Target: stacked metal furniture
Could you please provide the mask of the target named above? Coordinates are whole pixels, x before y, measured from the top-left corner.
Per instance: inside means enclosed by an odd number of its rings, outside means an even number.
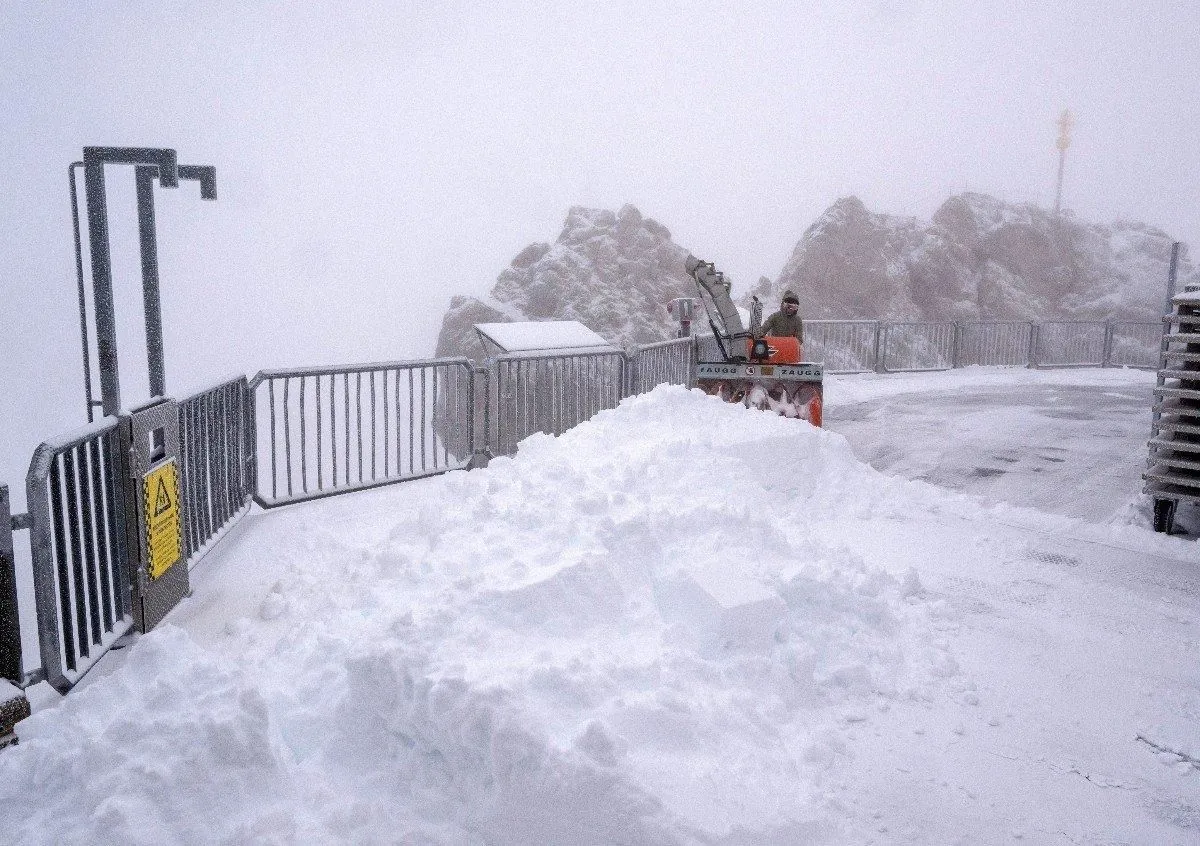
[[[1165,316],[1161,360],[1156,387],[1148,465],[1144,478],[1146,493],[1154,499],[1154,530],[1170,534],[1179,504],[1185,502],[1200,503],[1200,286],[1189,286],[1188,290],[1171,298],[1169,313]]]

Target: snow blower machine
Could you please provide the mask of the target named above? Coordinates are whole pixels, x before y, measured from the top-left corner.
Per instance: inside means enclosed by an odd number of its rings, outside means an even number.
[[[713,334],[712,343],[700,343],[694,384],[709,394],[721,397],[725,401],[774,412],[786,417],[805,419],[819,428],[822,424],[823,364],[803,361],[802,343],[795,337],[761,336],[761,303],[753,297],[748,328],[744,327],[742,316],[730,297],[731,283],[712,264],[689,255],[685,262],[685,269],[697,283]]]

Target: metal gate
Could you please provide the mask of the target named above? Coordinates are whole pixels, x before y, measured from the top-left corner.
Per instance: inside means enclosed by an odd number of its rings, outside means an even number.
[[[466,358],[262,371],[249,384],[251,413],[265,429],[258,430],[255,501],[267,508],[361,490],[465,468],[476,450],[474,369]]]
[[[33,571],[41,660],[45,679],[62,693],[70,689],[118,638],[134,627],[130,574],[132,562],[127,538],[130,500],[126,460],[130,425],[128,419],[107,417],[75,433],[43,443],[34,453],[27,479]]]

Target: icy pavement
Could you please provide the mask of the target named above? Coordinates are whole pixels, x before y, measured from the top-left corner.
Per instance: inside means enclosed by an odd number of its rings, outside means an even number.
[[[867,467],[844,437],[670,387],[630,401],[557,439],[538,435],[489,468],[248,517],[194,573],[195,596],[63,702],[47,702],[21,727],[22,745],[0,754],[0,829],[26,842],[793,843],[1200,843],[1200,668],[1196,663],[1200,559],[1195,540],[1163,537],[1144,528],[1127,489],[1078,517],[979,498]],[[866,402],[985,386],[1035,397],[1044,386],[1090,385],[1119,394],[1146,389],[1146,373],[1044,374],[1016,371],[832,380],[828,418]],[[957,451],[952,433],[931,424],[910,439],[915,454]],[[998,410],[999,422],[1042,446],[1031,412]],[[1132,455],[1136,443],[1121,441],[1111,454]],[[1052,477],[1029,470],[1030,486]]]
[[[857,455],[878,469],[980,496],[988,501],[1013,503],[1099,522],[1106,521],[1130,504],[1142,487],[1141,475],[1146,465],[1154,375],[1135,371],[1087,371],[1094,384],[1064,384],[1062,372],[1032,375],[1018,384],[995,383],[993,374],[965,372],[902,378],[926,386],[926,390],[833,406],[828,427],[847,436]],[[868,393],[870,381],[892,377],[860,377],[856,385],[860,395]],[[991,376],[973,382],[971,376]],[[1079,381],[1082,370],[1070,375]]]

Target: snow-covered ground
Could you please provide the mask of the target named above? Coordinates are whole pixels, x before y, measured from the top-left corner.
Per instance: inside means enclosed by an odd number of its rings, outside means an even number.
[[[940,374],[830,379],[824,431],[671,387],[635,398],[556,439],[538,435],[487,468],[247,517],[193,573],[194,594],[158,629],[110,658],[64,701],[42,692],[16,746],[0,754],[0,829],[19,842],[741,843],[1200,843],[1200,616],[1200,551],[1193,536],[1167,538],[1149,531],[1138,477],[1154,376],[1133,371],[978,370]]]

